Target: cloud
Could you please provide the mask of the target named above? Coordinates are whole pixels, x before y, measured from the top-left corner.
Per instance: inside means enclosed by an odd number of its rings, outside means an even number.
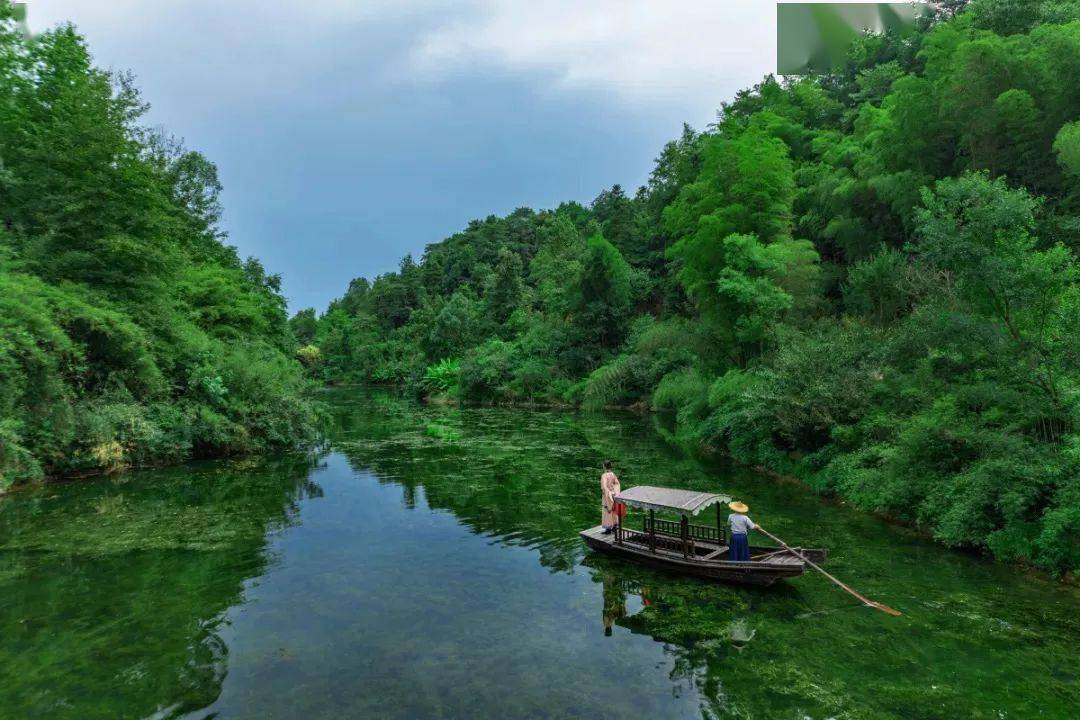
[[[325,0],[313,3],[252,0],[165,2],[134,0],[43,0],[31,4],[30,21],[39,30],[71,17],[91,36],[93,46],[114,55],[98,38],[121,42],[124,27],[152,36],[176,61],[192,84],[202,81],[209,67],[220,85],[250,98],[262,94],[264,81],[286,87],[304,84],[304,79],[364,60],[352,69],[374,81],[437,83],[467,75],[538,78],[540,91],[600,92],[643,109],[666,103],[697,117],[771,70],[775,63],[775,2],[771,0],[589,0],[363,0]],[[365,55],[372,45],[382,48],[381,62]],[[185,80],[178,69],[174,82]]]
[[[433,29],[418,39],[409,58],[408,69],[422,78],[437,80],[456,73],[536,71],[547,75],[557,88],[606,91],[625,101],[636,104],[671,101],[694,105],[705,102],[715,105],[741,87],[754,82],[773,67],[775,60],[775,2],[760,0],[744,0],[740,2],[632,0],[595,0],[585,3],[573,0],[475,0],[458,5],[454,20]]]
[[[30,25],[37,33],[71,19],[89,39],[92,51],[107,61],[122,57],[120,68],[164,63],[165,58],[175,67],[174,80],[204,85],[228,85],[233,93],[257,94],[267,85],[288,88],[358,58],[374,66],[375,62],[365,50],[386,37],[400,35],[402,43],[410,39],[401,27],[424,27],[425,18],[447,4],[445,0],[413,0],[404,3],[391,0],[322,0],[313,4],[294,0],[267,2],[263,0],[199,0],[148,2],[144,0],[43,0],[30,6]]]

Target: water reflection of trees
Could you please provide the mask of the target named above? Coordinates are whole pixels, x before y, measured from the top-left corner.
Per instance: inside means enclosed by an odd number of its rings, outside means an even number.
[[[633,416],[576,415],[563,412],[527,412],[497,408],[465,409],[427,406],[382,393],[338,408],[335,446],[357,470],[371,470],[381,482],[402,486],[405,506],[414,508],[421,487],[428,506],[449,511],[474,532],[499,538],[504,542],[537,548],[542,564],[554,570],[570,570],[585,554],[577,532],[600,522],[599,464],[602,459],[615,457],[620,473],[637,483],[667,479],[680,472],[687,479],[702,475],[696,465],[658,441],[647,421]],[[435,423],[453,431],[454,440],[429,436],[425,428]]]
[[[0,684],[0,706],[9,717],[91,718],[98,717],[172,717],[207,706],[219,695],[227,671],[228,647],[221,634],[227,609],[242,602],[245,583],[267,569],[267,534],[293,524],[302,498],[322,495],[322,489],[309,477],[311,461],[301,456],[269,462],[241,461],[135,474],[116,481],[105,480],[45,488],[6,499],[0,510],[0,661],[5,672]]]

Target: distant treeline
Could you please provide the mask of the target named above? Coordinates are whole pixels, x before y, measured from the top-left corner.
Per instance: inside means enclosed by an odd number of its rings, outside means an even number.
[[[12,483],[55,475],[79,474],[304,443],[314,436],[316,413],[302,395],[308,383],[297,359],[277,276],[268,275],[256,259],[241,261],[218,229],[220,187],[214,165],[198,153],[137,124],[146,108],[128,76],[96,70],[82,38],[68,25],[27,40],[18,30],[10,3],[0,0],[0,492]]]
[[[364,381],[403,384],[425,395],[479,402],[548,402],[587,406],[642,405],[674,412],[680,439],[728,451],[738,460],[801,477],[821,491],[925,528],[945,544],[987,549],[999,558],[1028,562],[1061,574],[1080,568],[1080,298],[1076,259],[1080,215],[1080,2],[952,1],[910,35],[867,36],[853,47],[847,64],[832,75],[780,81],[770,77],[721,106],[717,122],[700,133],[689,128],[662,149],[647,185],[630,194],[615,185],[587,207],[574,203],[480,220],[374,280],[358,279],[320,317],[309,308],[290,320],[310,372],[330,382]]]

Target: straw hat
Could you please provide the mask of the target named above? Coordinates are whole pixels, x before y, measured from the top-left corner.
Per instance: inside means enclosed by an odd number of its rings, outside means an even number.
[[[744,513],[748,512],[749,508],[747,505],[739,501],[733,501],[728,504],[729,508],[734,511],[740,513]]]

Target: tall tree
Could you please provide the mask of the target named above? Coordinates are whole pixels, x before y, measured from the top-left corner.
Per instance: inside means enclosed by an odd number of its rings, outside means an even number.
[[[619,347],[625,338],[631,309],[630,267],[617,248],[598,234],[588,239],[580,272],[574,283],[570,311],[575,343],[582,351],[584,369],[589,369],[609,351]]]
[[[518,307],[521,300],[523,267],[520,255],[505,247],[500,249],[491,285],[487,292],[485,299],[489,315],[494,322],[500,325],[506,322]]]

